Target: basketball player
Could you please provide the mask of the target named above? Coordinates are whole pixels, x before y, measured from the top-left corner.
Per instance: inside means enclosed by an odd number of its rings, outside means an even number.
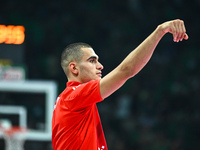
[[[107,75],[102,78],[102,72],[103,67],[99,60],[98,56],[89,44],[81,43],[75,43],[68,46],[62,53],[61,62],[62,67],[68,79],[67,86],[65,90],[59,95],[55,104],[52,121],[52,142],[54,150],[108,150],[102,127],[96,104],[97,103],[102,101],[118,89],[130,78],[134,77],[147,63],[151,57],[157,45],[163,36],[167,33],[171,33],[173,36],[173,41],[178,42],[188,38],[183,20],[176,20],[169,21],[160,25],[134,50],[122,61],[123,62]]]

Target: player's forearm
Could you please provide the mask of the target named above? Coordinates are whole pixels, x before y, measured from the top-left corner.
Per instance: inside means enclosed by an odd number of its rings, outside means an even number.
[[[139,46],[130,53],[118,67],[120,67],[117,69],[120,69],[122,74],[126,76],[125,77],[129,78],[132,77],[140,71],[147,63],[151,57],[156,47],[161,39],[164,35],[165,33],[161,30],[160,26],[158,26],[151,35],[146,38]]]
[[[120,65],[107,75],[100,81],[100,91],[102,98],[105,98],[121,87],[127,80],[128,79],[132,77],[140,71],[147,63],[151,57],[157,45],[163,36],[167,33],[171,33],[173,36],[173,40],[176,42],[182,41],[183,39],[187,40],[188,38],[188,34],[187,36],[186,31],[183,20],[177,19],[175,20],[169,21],[162,24],[158,26],[152,34],[148,37],[134,50],[128,55]]]

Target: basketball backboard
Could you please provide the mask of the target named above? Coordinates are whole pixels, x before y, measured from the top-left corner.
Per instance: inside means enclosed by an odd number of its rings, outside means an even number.
[[[13,107],[13,111],[12,109],[6,109],[9,111],[5,113],[0,113],[0,119],[7,119],[11,121],[13,126],[20,126],[20,124],[27,126],[26,137],[27,140],[46,141],[50,141],[51,139],[51,122],[54,104],[57,96],[57,86],[55,82],[51,81],[21,81],[13,82],[5,81],[0,81],[0,109],[2,108],[4,109]],[[26,113],[26,123],[23,122],[24,118],[20,120],[20,115],[16,116],[16,112],[18,108],[24,109]],[[11,115],[10,118],[6,117],[7,115]],[[13,112],[15,107],[15,112]],[[0,137],[2,137],[1,134]]]

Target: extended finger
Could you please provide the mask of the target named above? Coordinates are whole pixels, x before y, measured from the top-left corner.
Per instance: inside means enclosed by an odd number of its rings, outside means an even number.
[[[174,22],[172,22],[170,28],[171,26],[171,32],[173,35],[173,41],[176,42],[177,38],[177,34]]]
[[[188,35],[186,33],[186,29],[183,21],[183,31],[184,29],[183,39],[187,40],[188,39]]]
[[[176,30],[176,42],[178,42],[182,40],[183,38],[184,33],[183,22],[184,21],[178,19],[174,21],[174,25]]]
[[[182,41],[184,33],[183,24],[184,23],[180,20],[177,20],[177,27],[178,33],[177,38],[177,42]]]
[[[184,38],[186,31],[185,26],[183,21],[181,19],[180,29],[181,27],[180,40],[181,42]]]

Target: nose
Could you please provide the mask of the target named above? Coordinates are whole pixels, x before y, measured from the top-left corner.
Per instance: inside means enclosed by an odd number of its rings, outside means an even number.
[[[99,62],[97,64],[97,68],[98,70],[102,70],[104,68],[102,64]]]

